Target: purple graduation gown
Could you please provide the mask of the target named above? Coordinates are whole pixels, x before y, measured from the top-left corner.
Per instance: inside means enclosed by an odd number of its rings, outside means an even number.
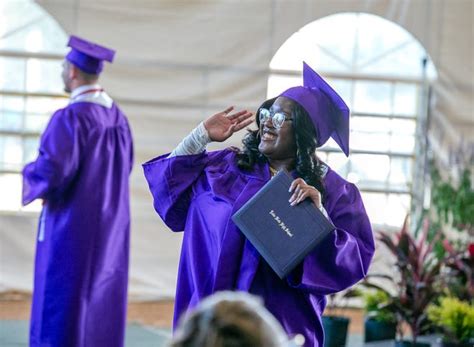
[[[266,306],[280,322],[288,334],[303,334],[306,340],[305,346],[323,346],[323,334],[321,316],[326,304],[325,295],[342,290],[354,284],[366,275],[374,250],[373,237],[370,224],[357,188],[329,169],[325,177],[327,196],[324,206],[337,229],[312,251],[296,269],[284,280],[279,279],[231,220],[231,216],[270,179],[268,164],[256,165],[251,172],[242,171],[236,166],[235,153],[228,150],[169,158],[165,155],[144,163],[144,172],[154,199],[154,207],[165,223],[174,231],[184,231],[177,286],[174,319],[175,328],[180,315],[210,294],[222,290],[242,290],[261,296]]]
[[[127,119],[114,102],[110,108],[89,102],[77,102],[57,111],[52,117],[41,139],[38,158],[23,169],[23,204],[27,204],[38,198],[45,199],[39,227],[36,251],[34,288],[30,327],[30,346],[66,346],[70,347],[123,346],[125,329],[128,274],[130,213],[129,208],[129,175],[132,168],[133,154],[132,139]]]

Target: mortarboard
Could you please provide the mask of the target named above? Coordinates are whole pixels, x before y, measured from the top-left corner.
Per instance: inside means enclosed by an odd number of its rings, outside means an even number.
[[[348,107],[339,95],[329,85],[326,81],[313,70],[303,61],[303,86],[293,87],[288,89],[279,95],[291,99],[301,105],[309,115],[318,135],[318,147],[324,145],[331,136],[346,155],[349,156],[349,126],[350,112]]]
[[[71,48],[70,52],[66,55],[66,59],[84,72],[92,74],[98,74],[102,71],[104,60],[112,63],[115,53],[115,51],[83,39],[73,35],[71,35],[67,46]]]

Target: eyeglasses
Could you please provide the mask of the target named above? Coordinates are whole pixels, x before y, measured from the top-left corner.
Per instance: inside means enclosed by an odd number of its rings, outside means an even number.
[[[292,121],[292,118],[288,118],[284,113],[279,112],[273,113],[269,110],[265,108],[260,108],[259,111],[259,118],[260,124],[265,123],[269,119],[271,118],[273,126],[277,129],[280,129],[283,125],[284,121]]]

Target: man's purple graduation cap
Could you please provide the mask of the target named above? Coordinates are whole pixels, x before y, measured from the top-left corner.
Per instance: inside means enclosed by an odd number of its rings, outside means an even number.
[[[279,95],[291,99],[301,105],[308,113],[317,131],[318,137],[318,147],[324,145],[331,136],[346,155],[349,156],[349,126],[350,112],[348,107],[339,95],[307,64],[303,61],[303,86],[293,87],[285,91]]]
[[[67,46],[72,48],[65,58],[84,72],[92,74],[98,74],[102,71],[104,60],[112,63],[115,53],[115,51],[94,43],[88,41],[73,35],[71,35]]]

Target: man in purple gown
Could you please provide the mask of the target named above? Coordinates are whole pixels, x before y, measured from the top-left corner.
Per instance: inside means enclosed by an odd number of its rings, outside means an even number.
[[[353,184],[346,181],[315,156],[316,148],[321,146],[332,136],[347,156],[349,151],[349,110],[341,98],[324,80],[305,64],[304,69],[304,86],[290,88],[278,97],[265,102],[257,113],[258,130],[249,132],[243,140],[243,150],[204,151],[210,141],[223,141],[252,122],[251,113],[243,111],[232,114],[230,108],[205,120],[169,155],[160,156],[144,164],[144,172],[154,199],[155,210],[173,231],[184,231],[175,303],[175,326],[179,316],[213,293],[222,290],[246,291],[262,297],[267,308],[275,316],[289,335],[302,334],[305,339],[305,346],[323,346],[324,337],[321,319],[326,303],[326,295],[340,291],[354,284],[366,275],[374,250],[372,230],[358,190]],[[295,205],[308,198],[331,220],[336,229],[304,259],[288,277],[281,281],[231,220],[231,216],[237,211],[270,179],[274,172],[283,168],[291,172],[295,178],[291,186],[292,196],[288,204]]]
[[[41,138],[38,158],[23,169],[23,205],[28,204],[36,199],[43,199],[43,205],[37,239],[34,286],[30,328],[30,346],[85,347],[102,346],[123,346],[125,329],[128,274],[130,216],[129,205],[129,180],[133,159],[133,146],[131,132],[126,118],[115,102],[107,95],[97,82],[105,60],[111,62],[116,52],[72,35],[68,44],[71,49],[63,64],[63,77],[66,92],[72,93],[69,105],[55,112]]]

